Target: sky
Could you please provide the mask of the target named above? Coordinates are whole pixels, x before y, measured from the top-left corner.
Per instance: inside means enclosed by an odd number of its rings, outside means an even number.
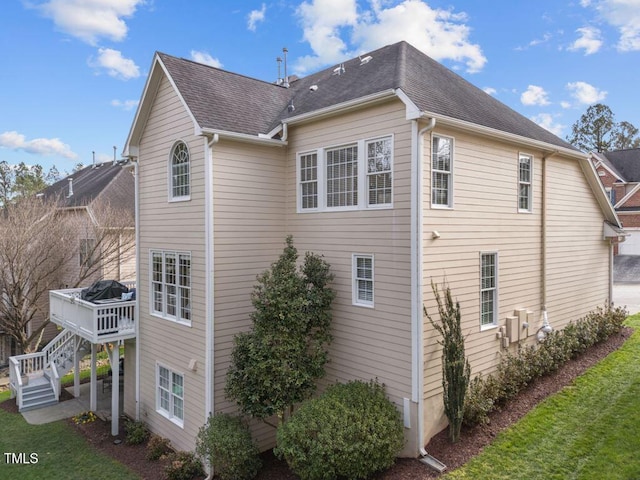
[[[498,0],[489,1],[465,0],[433,1],[411,0],[260,0],[3,0],[0,13],[0,161],[41,165],[47,170],[54,165],[61,172],[70,172],[78,164],[120,159],[156,50],[266,81],[275,81],[278,76],[278,58],[286,46],[288,73],[303,76],[396,41],[405,40],[514,109],[564,139],[590,104],[603,103],[611,108],[617,121],[628,121],[640,129],[640,0],[546,0],[532,1]]]

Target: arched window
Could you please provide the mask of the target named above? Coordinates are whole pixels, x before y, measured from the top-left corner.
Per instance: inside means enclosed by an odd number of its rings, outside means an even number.
[[[172,200],[185,200],[190,198],[190,161],[189,152],[187,146],[184,142],[179,142],[174,145],[171,155],[170,168],[170,195]]]

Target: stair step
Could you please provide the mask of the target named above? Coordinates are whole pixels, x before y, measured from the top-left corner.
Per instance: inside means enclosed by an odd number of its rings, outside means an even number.
[[[50,390],[45,390],[33,392],[23,393],[23,402],[37,401],[41,399],[55,399],[55,395],[52,389],[48,389]]]
[[[23,406],[20,412],[42,408],[50,406],[55,405],[60,402],[54,397],[48,400],[44,399],[37,402],[29,402],[23,401]]]

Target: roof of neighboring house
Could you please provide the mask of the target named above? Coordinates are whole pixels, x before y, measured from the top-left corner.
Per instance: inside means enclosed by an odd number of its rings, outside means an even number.
[[[625,182],[624,176],[618,170],[614,164],[602,153],[596,152],[592,152],[592,156],[595,160],[599,162],[616,177],[616,181]]]
[[[128,210],[134,216],[134,207],[135,185],[133,176],[130,172],[123,168],[121,163],[106,162],[85,167],[51,185],[42,191],[46,199],[57,197],[61,207],[80,207],[89,206],[98,196],[116,209]],[[73,194],[69,196],[70,178]]]
[[[636,183],[640,182],[640,148],[632,149],[619,150],[595,154],[593,155],[612,168],[613,171],[618,172],[619,178],[624,181]]]
[[[247,77],[162,53],[157,54],[200,128],[233,132],[251,135],[267,134],[287,119],[387,91],[401,89],[421,112],[443,116],[576,151],[575,147],[513,110],[407,43],[399,42],[344,62],[344,72],[332,67],[292,82],[289,88]],[[360,62],[363,57],[372,57],[368,62]]]

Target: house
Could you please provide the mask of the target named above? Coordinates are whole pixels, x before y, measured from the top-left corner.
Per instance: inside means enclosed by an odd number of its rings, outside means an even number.
[[[88,353],[92,342],[94,348],[114,338],[107,336],[95,337],[95,328],[91,325],[72,325],[60,318],[60,310],[63,306],[82,313],[84,304],[78,301],[81,288],[101,279],[109,279],[127,282],[132,286],[136,275],[135,232],[135,211],[134,207],[135,185],[131,172],[123,167],[123,162],[108,162],[90,165],[49,186],[38,195],[56,202],[58,219],[65,223],[65,228],[74,229],[67,244],[56,246],[69,252],[63,258],[65,262],[62,271],[56,273],[57,287],[69,294],[51,293],[43,300],[50,304],[42,308],[50,313],[51,322],[47,325],[41,344],[42,348],[38,353],[22,355],[13,348],[8,359],[11,389],[18,400],[20,410],[56,402],[60,386],[55,382],[81,358],[81,353]],[[100,322],[108,312],[86,306],[87,322]],[[31,321],[29,327],[35,331],[41,324]],[[57,372],[51,372],[51,364],[57,362]],[[72,304],[63,305],[61,298],[67,298]],[[23,391],[22,382],[27,390],[38,388],[33,392]],[[37,318],[41,323],[45,318]]]
[[[611,251],[621,232],[618,219],[587,155],[515,112],[403,41],[300,79],[283,78],[273,84],[157,52],[124,150],[135,170],[138,256],[136,335],[125,338],[124,411],[170,441],[176,449],[193,450],[197,433],[211,412],[236,412],[235,404],[224,397],[225,377],[235,334],[250,327],[251,295],[257,276],[279,257],[287,235],[292,233],[297,249],[323,254],[334,272],[333,340],[325,383],[378,378],[403,416],[407,443],[403,455],[416,456],[431,437],[446,425],[442,404],[441,356],[437,334],[423,316],[422,308],[436,312],[431,283],[448,283],[461,305],[467,352],[474,375],[493,370],[504,352],[514,350],[519,342],[535,342],[547,323],[558,329],[611,299]],[[263,449],[274,445],[274,431],[264,424],[253,424],[253,433]]]
[[[616,254],[633,255],[640,255],[640,148],[598,153],[592,152],[592,160],[600,178],[625,230],[628,234],[624,242],[619,245]]]

